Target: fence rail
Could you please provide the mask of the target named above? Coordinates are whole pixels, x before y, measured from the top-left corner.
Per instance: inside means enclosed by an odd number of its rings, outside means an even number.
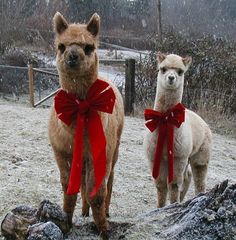
[[[130,51],[141,54],[148,55],[148,53],[144,51],[137,50],[132,48],[129,48],[117,45],[104,42],[100,42],[100,46],[101,45],[112,48],[120,50]]]
[[[100,45],[103,46],[110,48],[115,50],[115,57],[117,60],[117,50],[131,51],[132,52],[139,54],[140,61],[142,61],[142,55],[143,55],[147,56],[148,54],[147,52],[134,49],[121,46],[117,45],[104,42],[100,42]]]
[[[0,68],[11,69],[16,69],[14,70],[18,69],[22,70],[26,70],[29,68],[27,67],[16,66],[4,65],[0,65]]]

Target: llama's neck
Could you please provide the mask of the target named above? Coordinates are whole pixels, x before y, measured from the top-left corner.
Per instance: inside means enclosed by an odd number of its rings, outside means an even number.
[[[61,73],[59,74],[60,78],[60,84],[62,89],[66,91],[74,94],[80,99],[85,99],[87,94],[88,90],[92,84],[96,81],[98,76],[97,71],[95,72],[91,72],[85,76],[81,76],[76,74],[66,73]]]
[[[173,90],[167,89],[165,89],[158,85],[157,88],[156,96],[154,105],[154,109],[161,112],[165,112],[169,109],[173,107],[178,103],[180,103],[182,100],[182,96],[183,90],[182,88]]]

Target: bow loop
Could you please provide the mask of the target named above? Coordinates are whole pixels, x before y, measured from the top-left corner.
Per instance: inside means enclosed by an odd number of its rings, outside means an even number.
[[[173,165],[174,157],[173,153],[174,137],[174,126],[179,128],[185,119],[185,107],[180,103],[179,103],[164,113],[159,112],[151,109],[146,109],[144,113],[145,119],[147,121],[145,124],[150,131],[153,132],[158,128],[158,136],[156,149],[154,157],[153,171],[152,175],[155,180],[159,175],[160,163],[163,151],[165,141],[167,141],[168,169],[168,178],[169,182],[173,182]]]
[[[163,114],[154,110],[150,109],[145,109],[144,116],[145,116],[145,120],[147,121],[145,124],[148,129],[152,132],[154,131],[163,120]]]
[[[85,100],[78,99],[74,94],[68,93],[64,90],[60,90],[55,97],[55,110],[59,119],[69,126],[74,121],[76,121],[76,126],[72,164],[69,182],[67,192],[67,194],[75,194],[79,192],[80,188],[82,172],[82,163],[83,141],[84,129],[87,128],[89,137],[94,166],[94,188],[90,196],[94,196],[98,190],[106,174],[106,140],[101,120],[98,111],[109,113],[113,112],[116,97],[114,91],[107,82],[97,79],[91,86],[89,89]]]
[[[74,94],[68,93],[62,89],[58,91],[54,99],[54,107],[56,111],[58,118],[62,121],[67,125],[71,125],[73,119],[77,118],[76,117],[79,106],[78,102],[75,100],[77,100]]]
[[[110,86],[110,88],[108,88],[100,94],[97,97],[97,98],[92,101],[91,105],[94,110],[98,111],[102,111],[111,114],[113,110],[115,102],[115,95],[113,90]]]

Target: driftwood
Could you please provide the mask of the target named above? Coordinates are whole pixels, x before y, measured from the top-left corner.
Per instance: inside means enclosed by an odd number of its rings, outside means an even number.
[[[202,239],[206,240],[208,239],[221,240],[219,239],[229,240],[236,239],[236,184],[228,186],[228,182],[227,180],[217,185],[213,189],[205,194],[201,194],[192,199],[180,204],[173,204],[161,209],[158,209],[140,217],[134,228],[130,229],[131,233],[127,239],[135,234],[147,232],[147,239],[169,239],[167,240],[176,239],[194,239],[198,240]],[[144,237],[139,239],[145,239]]]
[[[128,223],[114,222],[110,223],[111,227],[110,239],[130,239],[145,240],[149,239],[170,240],[217,240],[236,240],[236,184],[232,185],[229,185],[227,180],[217,185],[213,189],[205,194],[201,194],[192,199],[180,204],[176,203],[147,213],[140,216]],[[92,227],[92,223],[85,223],[80,228],[80,230],[74,231],[70,234],[68,239],[73,240],[80,239],[97,239]]]
[[[2,235],[6,237],[5,238],[10,240],[17,239],[22,240],[20,239],[25,239],[27,232],[29,226],[34,224],[38,221],[36,215],[37,209],[32,208],[32,207],[21,205],[12,210],[11,212],[6,215],[2,222],[1,227]]]
[[[69,232],[69,228],[66,215],[57,204],[54,204],[47,200],[45,200],[40,203],[38,210],[28,206],[20,206],[14,209],[9,213],[6,216],[2,222],[1,227],[1,231],[3,236],[8,240],[19,240],[28,239],[32,240],[36,239],[49,240],[58,240],[63,239],[63,233]]]
[[[222,239],[227,240],[236,239],[236,184],[229,186],[227,180],[217,185],[213,189],[205,194],[201,194],[192,199],[180,204],[176,203],[140,216],[128,222],[110,222],[110,239],[159,239],[167,240],[182,239],[190,240],[211,239],[218,240]],[[81,220],[78,224],[80,228],[75,228],[68,234],[63,236],[63,232],[68,232],[68,227],[65,215],[58,205],[51,203],[45,199],[40,205],[38,210],[25,206],[21,206],[9,212],[1,224],[2,235],[9,239],[24,239],[33,240],[40,239],[44,240],[79,239],[97,239],[97,234],[95,226],[93,222]]]

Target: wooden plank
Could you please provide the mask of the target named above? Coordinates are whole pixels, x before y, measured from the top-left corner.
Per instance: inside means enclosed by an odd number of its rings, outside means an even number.
[[[0,68],[13,69],[26,70],[28,70],[28,67],[12,66],[10,65],[0,65]]]
[[[33,105],[36,107],[44,102],[50,98],[56,95],[56,93],[61,89],[57,89],[57,90],[53,92],[47,96],[36,103]]]
[[[158,35],[160,39],[161,43],[162,41],[162,17],[161,0],[157,0],[157,5],[158,19]]]
[[[33,73],[33,69],[31,65],[28,65],[28,71],[29,87],[29,102],[31,107],[34,107],[34,84]]]
[[[119,50],[132,51],[130,52],[140,53],[146,55],[148,55],[148,53],[143,51],[140,51],[138,50],[125,47],[124,47],[117,45],[104,42],[100,42],[100,45],[102,45],[113,48]]]
[[[108,65],[115,64],[125,64],[125,60],[123,59],[101,59],[100,58],[99,63],[104,64],[110,64]]]
[[[44,70],[36,68],[33,68],[34,71],[37,72],[46,74],[56,76],[60,76],[56,73],[55,73]]]
[[[125,79],[125,114],[128,115],[132,114],[134,110],[135,92],[135,59],[128,59],[126,60]]]

